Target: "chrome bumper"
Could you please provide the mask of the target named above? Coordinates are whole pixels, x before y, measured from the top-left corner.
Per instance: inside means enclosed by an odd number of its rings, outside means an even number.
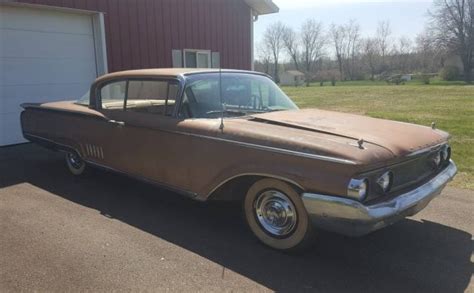
[[[430,201],[435,197],[440,194],[445,185],[454,177],[457,172],[457,168],[452,160],[449,165],[435,177],[423,185],[411,191],[407,192],[387,201],[368,206],[354,200],[339,197],[309,193],[303,193],[302,198],[307,211],[314,225],[323,229],[350,236],[360,236],[390,225],[399,220],[417,213],[427,206]]]

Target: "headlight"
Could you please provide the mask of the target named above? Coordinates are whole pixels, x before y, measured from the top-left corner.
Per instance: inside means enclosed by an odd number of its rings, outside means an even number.
[[[383,192],[388,192],[392,186],[393,176],[392,172],[388,171],[389,172],[386,172],[377,179],[377,184],[379,185]]]
[[[347,195],[360,201],[364,200],[366,197],[368,193],[368,180],[366,179],[351,179],[350,184],[349,182],[348,188]]]

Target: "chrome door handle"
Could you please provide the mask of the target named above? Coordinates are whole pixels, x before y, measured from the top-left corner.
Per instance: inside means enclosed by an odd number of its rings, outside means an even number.
[[[125,126],[125,122],[122,121],[110,120],[108,122],[117,125],[115,126],[121,127]]]

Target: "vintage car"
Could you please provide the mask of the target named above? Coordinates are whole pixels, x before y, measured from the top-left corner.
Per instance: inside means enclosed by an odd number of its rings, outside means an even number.
[[[430,126],[422,126],[349,114],[312,109],[300,110],[268,76],[256,72],[203,69],[147,69],[112,73],[99,78],[92,85],[89,93],[79,100],[38,104],[24,104],[21,119],[24,138],[50,148],[65,152],[66,165],[72,174],[80,175],[90,166],[98,166],[156,184],[201,201],[213,199],[241,201],[246,222],[257,238],[270,247],[281,250],[292,250],[306,247],[313,239],[315,229],[323,229],[353,236],[363,235],[386,226],[420,211],[433,199],[456,174],[456,166],[450,159],[449,134]]]

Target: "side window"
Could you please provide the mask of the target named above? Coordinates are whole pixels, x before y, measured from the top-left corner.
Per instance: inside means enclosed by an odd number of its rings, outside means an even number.
[[[130,111],[153,114],[166,115],[172,115],[175,105],[176,98],[179,88],[177,83],[168,81],[146,80],[130,80],[128,86],[128,91],[126,101],[126,111]]]
[[[114,110],[123,110],[126,93],[126,81],[120,81],[116,82],[108,83],[100,89],[100,94],[102,106],[103,109]]]

